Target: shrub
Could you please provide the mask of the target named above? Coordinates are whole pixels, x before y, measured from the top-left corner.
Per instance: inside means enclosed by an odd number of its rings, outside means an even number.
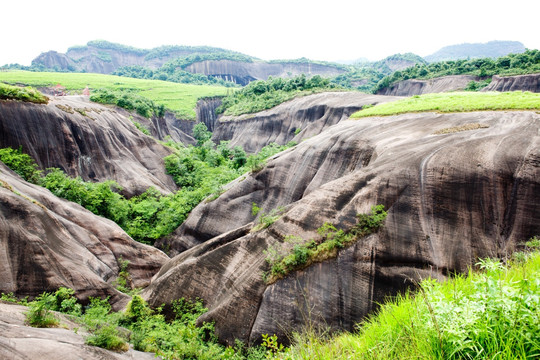
[[[41,175],[41,171],[39,170],[38,166],[32,157],[22,152],[22,145],[17,151],[9,147],[7,148],[0,149],[0,160],[8,167],[19,175],[25,180],[32,183],[38,183]]]
[[[118,330],[115,325],[106,325],[101,326],[94,331],[85,340],[86,345],[97,346],[106,349],[116,351],[125,351],[129,350],[129,345],[119,335]]]

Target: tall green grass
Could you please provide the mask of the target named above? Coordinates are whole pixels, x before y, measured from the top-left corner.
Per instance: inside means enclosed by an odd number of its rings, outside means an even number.
[[[202,97],[226,95],[228,89],[224,87],[174,83],[165,81],[136,79],[110,75],[86,73],[31,72],[25,71],[7,71],[0,73],[0,82],[12,84],[22,84],[37,87],[50,87],[60,84],[68,90],[82,90],[87,86],[92,90],[102,89],[115,90],[130,90],[171,110],[181,117],[188,119],[196,119],[195,108],[197,100]]]
[[[494,110],[535,110],[540,109],[540,93],[536,93],[516,91],[517,92],[481,92],[477,93],[473,92],[459,92],[418,95],[397,101],[379,104],[375,106],[363,109],[351,115],[351,119],[373,116],[385,116],[416,112],[427,112],[431,111],[447,113],[456,112],[481,111]]]
[[[426,280],[421,283],[415,295],[408,293],[401,295],[381,306],[377,314],[360,324],[357,333],[344,333],[327,341],[312,333],[298,335],[293,339],[296,343],[288,352],[280,354],[277,358],[298,359],[470,359],[540,359],[540,251],[529,253],[517,253],[507,265],[497,260],[483,260],[478,263],[480,270],[457,276],[445,282]],[[538,247],[539,240],[535,237],[530,243]]]

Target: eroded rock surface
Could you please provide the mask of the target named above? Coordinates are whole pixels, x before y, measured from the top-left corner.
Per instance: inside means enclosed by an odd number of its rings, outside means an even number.
[[[141,352],[130,349],[126,352],[122,353],[106,350],[98,347],[86,345],[82,330],[75,332],[73,328],[79,328],[80,324],[76,324],[57,313],[63,328],[37,328],[26,326],[24,312],[29,311],[27,307],[0,302],[0,358],[14,360],[49,359],[76,360],[122,360],[132,359],[149,360],[156,359],[155,354]]]
[[[147,285],[150,279],[168,258],[164,253],[152,247],[134,241],[118,226],[112,221],[95,215],[77,204],[58,198],[45,189],[24,181],[0,162],[0,292],[8,293],[12,292],[19,297],[29,296],[33,297],[45,291],[53,291],[62,286],[74,289],[78,298],[85,301],[89,296],[96,297],[110,296],[116,309],[127,303],[128,296],[116,290],[113,285],[120,271],[120,259],[129,261],[128,271],[133,279],[133,286],[140,287]]]
[[[41,105],[11,101],[0,101],[0,147],[23,148],[23,151],[33,157],[41,168],[58,167],[71,176],[80,176],[87,181],[97,181],[114,180],[124,187],[124,193],[128,195],[140,194],[152,186],[165,193],[176,191],[176,186],[171,177],[165,173],[163,158],[171,153],[170,149],[160,144],[154,139],[141,133],[134,125],[127,115],[112,108],[90,102],[86,97],[52,97],[48,105]]]
[[[425,80],[412,79],[401,81],[393,85],[378,92],[379,95],[404,96],[410,96],[431,93],[436,93],[453,91],[465,89],[468,84],[472,81],[478,81],[480,77],[469,75],[452,75]]]
[[[227,116],[220,117],[212,138],[216,142],[220,140],[231,140],[231,146],[241,145],[247,152],[253,153],[258,151],[267,144],[274,142],[283,145],[292,140],[298,141],[317,135],[327,128],[350,116],[354,112],[359,110],[366,105],[372,105],[398,99],[397,97],[389,97],[365,94],[357,92],[329,92],[297,98],[260,113],[242,115],[237,117]]]
[[[450,114],[424,113],[343,121],[270,161],[264,169],[238,182],[217,199],[194,210],[186,224],[196,224],[183,231],[191,240],[204,242],[178,255],[166,263],[142,295],[153,305],[168,304],[174,299],[201,297],[210,311],[198,320],[214,320],[220,339],[231,344],[236,338],[253,343],[259,342],[263,333],[276,333],[286,342],[286,331],[300,329],[308,323],[325,324],[331,328],[349,330],[373,308],[373,304],[426,276],[443,277],[449,273],[464,271],[480,258],[507,255],[517,245],[540,232],[540,115],[535,112],[481,112]],[[268,287],[262,279],[262,273],[268,269],[263,251],[282,242],[286,235],[296,235],[306,240],[317,238],[316,228],[329,221],[344,230],[354,225],[356,214],[369,212],[374,204],[383,204],[389,212],[382,230],[339,252],[338,257],[291,274]],[[282,217],[264,230],[252,233],[253,218],[250,214],[252,202],[263,204],[265,213],[280,204],[287,205]],[[468,123],[480,123],[490,127],[435,136],[437,130],[455,127]],[[320,170],[328,181],[315,181]],[[305,172],[316,175],[301,176]]]
[[[540,92],[540,74],[527,74],[529,75],[507,76],[499,76],[497,75],[493,76],[491,83],[486,87],[482,91],[529,91],[537,93]]]

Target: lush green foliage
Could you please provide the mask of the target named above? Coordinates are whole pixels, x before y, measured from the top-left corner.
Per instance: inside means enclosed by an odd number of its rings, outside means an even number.
[[[261,347],[254,347],[247,349],[240,341],[233,347],[222,346],[217,341],[212,323],[203,323],[200,327],[196,325],[197,319],[207,311],[200,300],[191,301],[183,298],[173,301],[172,306],[173,319],[169,320],[162,314],[162,308],[152,310],[140,296],[134,295],[126,308],[125,312],[112,312],[108,299],[91,298],[88,306],[83,309],[74,296],[72,289],[61,288],[54,293],[44,293],[29,303],[30,310],[27,316],[27,321],[34,326],[60,326],[60,321],[53,315],[52,310],[72,315],[71,320],[79,323],[89,334],[85,340],[86,344],[116,351],[127,351],[129,341],[136,350],[153,352],[165,359],[233,359],[237,360],[248,359],[252,360],[263,359],[274,353],[273,348],[276,344],[276,336],[267,336],[268,351]]]
[[[260,80],[252,82],[240,90],[229,95],[224,98],[222,104],[216,111],[218,113],[224,113],[227,115],[238,115],[256,112],[271,108],[300,95],[305,95],[327,90],[336,89],[336,85],[318,75],[308,78],[304,74],[288,79],[271,77],[265,81]]]
[[[8,85],[9,84],[0,83],[0,100],[16,100],[20,101],[36,103],[41,104],[47,104],[49,99],[38,91],[30,87],[23,87]]]
[[[374,92],[388,87],[397,82],[409,79],[426,79],[450,75],[456,75],[467,74],[485,77],[495,75],[514,75],[540,72],[540,50],[528,50],[524,53],[516,54],[510,54],[496,59],[486,58],[437,62],[426,64],[419,64],[400,71],[396,71],[382,79],[377,85]]]
[[[432,111],[445,113],[450,112],[484,111],[493,110],[533,110],[540,109],[540,94],[536,93],[524,92],[517,91],[515,92],[459,92],[418,95],[401,100],[376,105],[359,111],[351,115],[351,118],[359,118],[371,116],[385,116],[413,112],[425,112]]]
[[[256,203],[252,203],[252,216],[258,216],[258,220],[255,226],[251,230],[251,232],[256,232],[266,228],[271,225],[280,218],[285,209],[282,207],[280,207],[273,209],[268,213],[263,212],[261,208],[258,207]]]
[[[140,115],[147,118],[154,116],[161,117],[165,115],[165,107],[163,104],[159,105],[147,98],[130,91],[113,91],[105,89],[99,89],[90,95],[90,100],[96,102],[106,104],[112,104],[128,110],[135,110]]]
[[[94,183],[84,181],[80,178],[71,178],[59,169],[47,169],[46,175],[42,176],[33,159],[19,150],[0,149],[0,159],[6,159],[6,165],[25,176],[31,181],[48,189],[55,195],[77,203],[96,214],[115,221],[121,227],[134,239],[140,242],[152,244],[158,239],[169,234],[181,225],[193,208],[210,195],[214,194],[214,198],[223,192],[223,186],[253,168],[256,163],[258,171],[264,165],[264,159],[295,145],[292,143],[282,146],[271,144],[263,148],[259,153],[248,156],[241,147],[230,148],[227,141],[217,146],[208,139],[210,135],[203,123],[197,127],[197,133],[201,140],[206,139],[201,145],[184,147],[180,144],[167,143],[176,149],[175,153],[165,158],[166,170],[181,188],[175,194],[163,195],[154,188],[149,188],[144,194],[127,199],[118,193],[123,189],[114,181]]]
[[[129,91],[153,101],[156,105],[161,105],[174,112],[179,118],[196,120],[195,107],[199,98],[226,95],[228,89],[220,86],[206,86],[186,84],[181,84],[165,81],[134,79],[112,75],[77,73],[34,72],[24,71],[0,71],[0,82],[15,84],[20,83],[37,87],[53,87],[59,83],[70,91],[80,91],[87,86],[93,91],[99,89],[104,89],[112,91]]]
[[[299,237],[290,235],[285,238],[283,243],[276,246],[270,246],[265,252],[266,256],[266,260],[270,266],[270,272],[262,275],[267,283],[272,283],[291,272],[308,266],[313,263],[322,261],[337,256],[337,250],[345,247],[359,239],[372,233],[377,231],[383,223],[387,215],[383,205],[372,206],[371,214],[357,214],[357,223],[350,229],[346,231],[337,229],[334,225],[327,223],[323,224],[317,231],[320,237],[319,239],[313,239],[306,241]]]
[[[279,59],[267,61],[270,63],[289,64],[307,64],[320,65],[329,67],[333,67],[340,70],[348,70],[348,67],[345,65],[333,62],[323,61],[317,60],[313,60],[303,57],[296,59]]]
[[[33,158],[26,154],[22,152],[22,147],[16,150],[9,147],[0,149],[0,160],[7,166],[27,181],[34,183],[38,182],[41,176],[41,172],[38,167]]]
[[[93,47],[106,50],[113,50],[126,53],[131,53],[141,55],[147,54],[149,50],[141,49],[117,43],[113,43],[105,40],[94,40],[88,42],[87,45]],[[78,47],[79,50],[85,47]],[[76,48],[69,48],[73,50]]]
[[[279,359],[301,359],[312,358],[316,353],[318,359],[352,358],[359,359],[535,359],[540,356],[540,323],[538,315],[540,311],[540,251],[530,253],[516,253],[505,266],[497,260],[483,260],[478,263],[481,271],[460,275],[442,283],[429,279],[422,282],[415,296],[410,293],[399,295],[382,306],[378,312],[359,326],[357,334],[344,333],[328,341],[308,336],[296,336],[297,343],[286,353],[278,354]],[[532,239],[529,245],[540,245],[540,241]]]

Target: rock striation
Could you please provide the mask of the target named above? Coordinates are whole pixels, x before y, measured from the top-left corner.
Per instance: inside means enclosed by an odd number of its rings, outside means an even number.
[[[480,78],[476,76],[468,75],[451,75],[442,77],[425,80],[411,79],[398,82],[387,88],[384,88],[376,93],[380,95],[399,96],[407,96],[420,95],[428,93],[436,93],[453,91],[465,89],[468,84],[472,81],[478,81]]]
[[[36,160],[41,169],[56,167],[61,169],[71,176],[79,176],[88,181],[115,180],[122,186],[126,195],[141,194],[151,185],[164,193],[175,191],[176,187],[171,177],[166,174],[163,165],[163,158],[171,153],[170,149],[160,144],[153,138],[145,135],[136,128],[126,112],[118,111],[113,108],[90,102],[85,96],[52,97],[47,106],[13,101],[0,101],[0,147],[20,147]],[[164,129],[167,125],[162,119],[161,135],[168,133]],[[147,120],[150,126],[156,125]]]
[[[390,97],[371,95],[355,92],[326,92],[293,99],[270,109],[254,114],[247,114],[236,117],[230,116],[221,116],[215,128],[212,139],[216,142],[223,140],[231,140],[231,146],[242,146],[247,152],[252,153],[256,152],[266,145],[273,142],[283,145],[293,140],[298,142],[316,135],[331,126],[336,124],[367,105],[373,105],[398,99],[397,97]]]
[[[147,285],[150,279],[168,258],[165,254],[153,247],[139,243],[131,239],[120,227],[110,220],[95,215],[77,204],[58,198],[43,188],[26,182],[0,162],[0,274],[0,292],[8,293],[12,292],[19,297],[29,296],[33,297],[45,291],[53,291],[62,286],[74,289],[77,297],[83,301],[90,297],[102,297],[109,296],[116,309],[126,304],[129,297],[115,289],[113,285],[120,271],[120,259],[129,261],[128,271],[132,278],[133,286],[140,287]]]
[[[374,304],[428,276],[443,278],[450,273],[466,271],[478,258],[504,256],[525,240],[540,233],[540,114],[530,111],[445,114],[423,113],[342,121],[274,158],[260,171],[238,180],[216,200],[199,206],[192,212],[178,241],[193,246],[166,262],[142,294],[153,305],[170,304],[173,299],[201,297],[209,309],[198,321],[215,321],[217,333],[222,341],[232,344],[235,338],[251,343],[261,342],[261,334],[277,333],[286,343],[288,332],[309,325],[324,325],[333,330],[349,330],[374,308]],[[271,285],[263,282],[262,273],[268,270],[264,251],[271,246],[279,246],[287,235],[296,235],[306,240],[319,238],[316,229],[328,221],[345,230],[354,225],[356,213],[369,213],[371,205],[384,204],[389,214],[381,230],[340,251],[337,257],[293,273]],[[285,206],[282,216],[265,230],[249,231],[257,221],[251,214],[252,202],[262,205],[264,213],[280,205]],[[479,123],[490,127],[435,136],[438,130],[456,127],[468,123]]]
[[[513,76],[502,76],[494,75],[490,84],[481,91],[499,91],[503,92],[508,91],[528,91],[538,93],[540,92],[540,73],[538,74],[532,74]]]
[[[331,77],[347,72],[342,68],[330,65],[312,63],[306,60],[306,62],[287,62],[286,60],[278,62],[268,62],[262,61],[244,62],[228,60],[206,60],[191,64],[184,69],[192,73],[200,73],[208,76],[217,77],[227,81],[231,81],[244,86],[250,82],[256,80],[266,80],[269,76],[276,77],[293,77],[302,74],[311,75],[319,75],[325,77]]]

